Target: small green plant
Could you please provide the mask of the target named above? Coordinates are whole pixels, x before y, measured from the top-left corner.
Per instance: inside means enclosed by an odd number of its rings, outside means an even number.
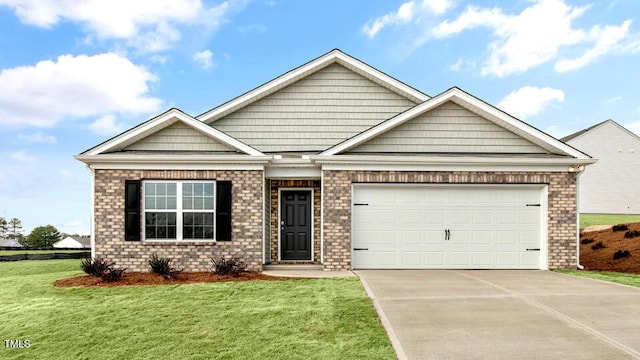
[[[620,225],[614,225],[612,228],[613,231],[616,232],[620,231],[624,231],[628,230],[628,225],[622,224],[618,224]]]
[[[596,250],[605,248],[605,245],[601,242],[597,242],[595,245],[591,246],[592,251],[593,250]]]
[[[150,267],[153,272],[162,276],[166,279],[177,279],[178,275],[183,271],[177,269],[171,265],[173,259],[164,257],[159,257],[154,252],[151,256],[148,262]]]
[[[241,272],[247,271],[245,264],[236,258],[232,258],[226,259],[222,257],[212,257],[211,260],[213,265],[212,270],[215,273],[219,275],[229,275],[233,277],[238,277]]]
[[[613,255],[613,259],[616,260],[624,258],[630,256],[630,252],[627,250],[617,250]]]
[[[625,238],[629,239],[633,238],[638,237],[640,236],[640,231],[634,230],[630,231],[627,231],[624,236]]]
[[[584,245],[592,243],[596,240],[593,239],[588,238],[581,240],[581,244],[585,244]]]
[[[110,266],[110,264],[106,262],[103,258],[97,258],[93,259],[89,258],[85,258],[81,264],[81,268],[86,274],[98,277],[101,277],[104,273]]]

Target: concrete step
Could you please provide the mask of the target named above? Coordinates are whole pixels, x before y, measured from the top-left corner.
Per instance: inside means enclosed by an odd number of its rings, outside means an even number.
[[[322,271],[324,267],[320,264],[273,264],[269,265],[263,265],[263,271]]]

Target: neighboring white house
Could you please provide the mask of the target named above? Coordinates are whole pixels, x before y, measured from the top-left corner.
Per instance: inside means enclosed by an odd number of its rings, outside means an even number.
[[[90,248],[91,246],[90,241],[90,237],[86,236],[76,237],[69,236],[53,244],[53,248]]]
[[[5,240],[0,240],[0,247],[10,247],[21,248],[24,246],[17,241],[18,240],[12,239],[7,239]]]
[[[614,121],[609,119],[593,126],[562,138],[561,140],[598,160],[595,164],[588,167],[579,179],[579,213],[627,214],[640,214],[640,137]]]

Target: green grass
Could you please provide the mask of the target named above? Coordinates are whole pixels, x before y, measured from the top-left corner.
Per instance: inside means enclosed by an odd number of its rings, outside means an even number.
[[[238,282],[108,288],[55,288],[52,281],[79,273],[80,260],[0,262],[0,334],[2,339],[29,339],[31,347],[21,349],[7,349],[0,342],[0,359],[71,359],[76,358],[107,359],[129,358],[143,359],[395,359],[395,354],[369,300],[357,278],[313,279],[309,280]]]
[[[638,287],[640,287],[640,275],[636,274],[622,273],[615,272],[593,271],[564,270],[563,270],[556,270],[561,273],[582,277],[602,280]]]
[[[59,253],[71,253],[86,252],[90,252],[90,249],[86,249],[84,250],[0,250],[0,256],[14,255],[25,254],[38,254]]]
[[[621,215],[599,214],[580,214],[580,227],[582,228],[593,225],[613,225],[627,223],[640,222],[640,215]]]

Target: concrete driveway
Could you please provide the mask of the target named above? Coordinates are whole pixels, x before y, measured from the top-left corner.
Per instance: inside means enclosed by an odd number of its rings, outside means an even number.
[[[543,271],[365,270],[356,271],[374,304],[400,359],[640,359],[640,288],[631,287]]]

